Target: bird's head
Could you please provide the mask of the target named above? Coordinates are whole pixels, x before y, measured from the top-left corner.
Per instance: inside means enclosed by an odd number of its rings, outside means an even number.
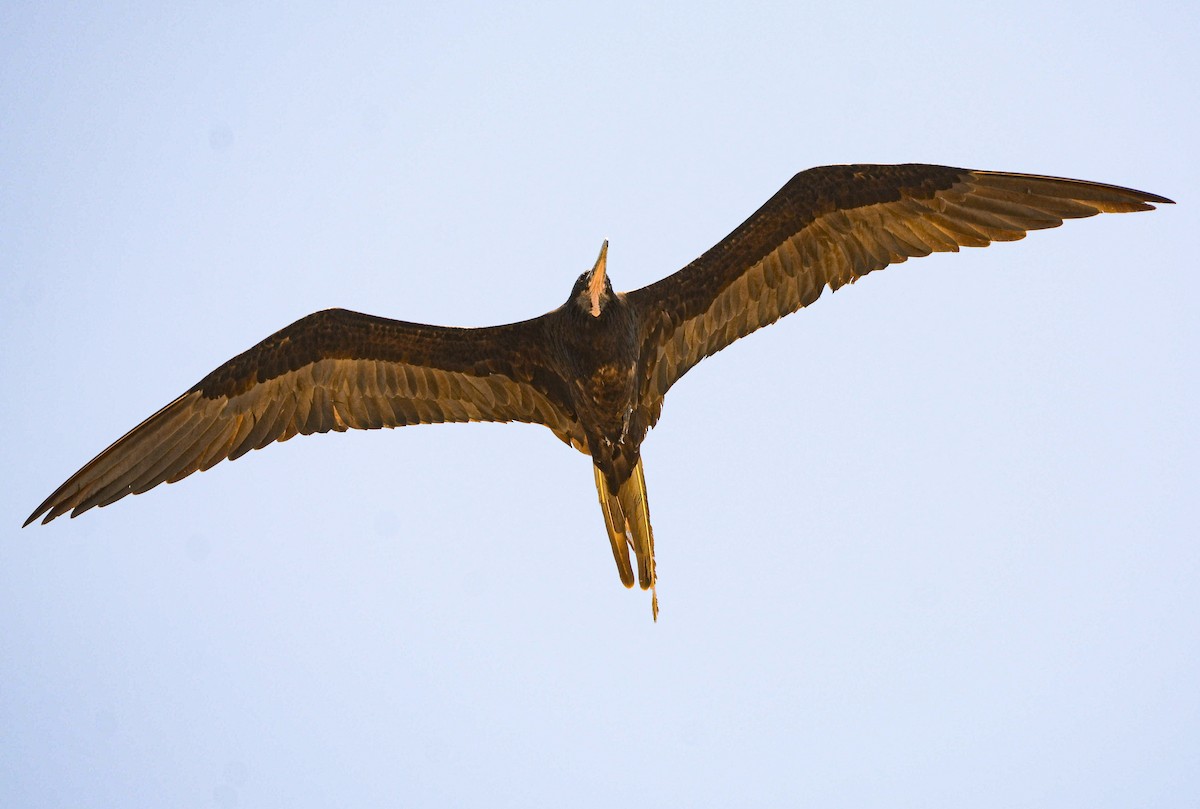
[[[593,317],[599,317],[607,304],[615,296],[606,273],[606,258],[608,243],[605,239],[593,268],[579,277],[572,292],[571,299],[582,311]]]

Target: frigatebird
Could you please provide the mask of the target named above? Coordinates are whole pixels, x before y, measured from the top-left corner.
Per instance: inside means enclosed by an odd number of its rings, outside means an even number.
[[[1113,185],[1054,177],[909,164],[824,166],[799,173],[727,237],[678,272],[641,289],[615,294],[606,272],[607,241],[592,269],[579,276],[565,304],[537,318],[495,327],[460,328],[408,323],[336,308],[306,316],[225,363],[103,451],[51,494],[25,521],[80,513],[185,477],[294,435],[446,422],[512,421],[544,424],[561,440],[591,457],[603,517],[622,584],[634,585],[631,550],[640,587],[655,590],[654,548],[640,450],[644,438],[660,417],[665,394],[692,366],[744,336],[816,301],[826,286],[834,291],[866,274],[912,257],[1022,238],[1026,232],[1101,213],[1144,211],[1171,199]]]

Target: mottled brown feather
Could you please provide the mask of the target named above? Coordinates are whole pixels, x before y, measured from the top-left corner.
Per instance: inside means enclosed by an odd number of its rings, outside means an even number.
[[[42,503],[25,523],[81,513],[300,434],[457,421],[519,421],[545,424],[564,442],[593,456],[597,490],[619,575],[626,586],[639,585],[656,591],[654,544],[639,450],[647,430],[659,419],[665,394],[696,362],[750,333],[871,272],[916,256],[1023,238],[1027,232],[1098,213],[1147,210],[1170,199],[1126,188],[1059,178],[911,164],[827,166],[800,173],[723,240],[678,273],[621,297],[598,323],[599,309],[580,310],[580,295],[604,275],[605,249],[592,272],[581,277],[567,305],[536,319],[492,328],[460,329],[414,324],[339,310],[321,311],[296,322],[226,363],[93,459]],[[593,454],[587,436],[600,439]],[[638,381],[631,400],[629,379]]]

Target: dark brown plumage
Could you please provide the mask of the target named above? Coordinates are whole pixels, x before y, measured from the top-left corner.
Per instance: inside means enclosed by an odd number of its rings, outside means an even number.
[[[641,442],[660,417],[664,394],[696,363],[743,336],[815,301],[826,286],[833,290],[868,273],[915,256],[1023,238],[1025,232],[1104,212],[1143,211],[1170,199],[1126,188],[1067,179],[913,164],[827,166],[801,172],[727,237],[682,270],[649,286],[622,295],[613,292],[606,275],[606,243],[593,269],[581,275],[564,306],[532,320],[497,327],[469,329],[414,324],[335,309],[308,315],[226,363],[97,456],[39,505],[24,524],[103,506],[294,435],[454,421],[518,421],[545,424],[563,441],[592,456],[603,515],[622,583],[634,584],[631,548],[642,588],[655,587],[654,551],[640,453]]]

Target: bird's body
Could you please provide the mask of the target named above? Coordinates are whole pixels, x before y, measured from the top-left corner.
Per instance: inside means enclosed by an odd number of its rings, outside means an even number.
[[[636,462],[636,455],[647,428],[631,431],[639,403],[638,372],[641,356],[639,317],[623,295],[613,295],[596,317],[569,302],[548,316],[547,333],[550,337],[552,354],[559,362],[559,374],[569,382],[571,403],[584,430],[590,452],[596,465],[601,468],[612,485],[628,478],[631,466],[626,461]],[[586,287],[589,274],[583,274],[577,283],[577,288]],[[605,258],[603,253],[597,266],[602,266]]]
[[[1169,199],[1131,189],[1067,179],[913,164],[829,166],[802,172],[721,242],[676,274],[630,293],[614,293],[606,275],[607,242],[592,270],[580,276],[565,304],[541,317],[502,326],[468,329],[415,324],[335,309],[310,314],[224,364],[96,457],[49,496],[25,522],[81,513],[298,434],[442,422],[517,421],[546,424],[562,441],[591,456],[606,527],[623,584],[634,584],[631,549],[642,588],[655,586],[654,552],[640,451],[648,430],[658,421],[666,391],[696,363],[741,337],[815,301],[826,286],[834,290],[870,272],[911,257],[1022,238],[1026,232],[1098,213],[1147,210]]]

